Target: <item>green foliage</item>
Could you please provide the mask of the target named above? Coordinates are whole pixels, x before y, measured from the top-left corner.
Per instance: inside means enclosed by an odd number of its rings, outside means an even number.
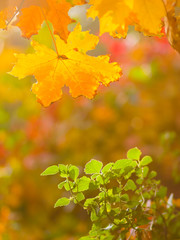
[[[134,149],[130,149],[127,154],[127,158],[132,159],[139,160],[141,155],[141,151],[137,148],[132,148]]]
[[[85,169],[86,170],[84,170],[86,174],[90,174],[99,173],[103,165],[101,162],[94,159],[91,160],[91,161],[86,164]]]
[[[56,202],[54,207],[59,207],[68,205],[70,203],[70,199],[69,199],[65,197],[58,199],[57,202]]]
[[[58,166],[54,165],[53,165],[49,167],[40,175],[44,176],[49,175],[54,175],[58,173],[59,171],[59,170]]]
[[[64,189],[69,192],[69,198],[64,197],[57,200],[55,207],[62,206],[66,206],[72,202],[79,205],[88,212],[93,225],[88,236],[82,237],[81,240],[98,239],[100,240],[129,239],[131,235],[133,239],[151,239],[159,240],[160,238],[168,240],[180,238],[180,233],[178,232],[179,224],[172,225],[174,221],[180,219],[180,213],[176,211],[173,201],[173,195],[170,195],[169,199],[166,198],[167,191],[166,187],[160,185],[160,181],[156,180],[156,172],[149,170],[148,164],[152,162],[151,157],[145,156],[140,161],[141,151],[137,148],[133,148],[128,151],[127,155],[127,159],[122,159],[118,160],[114,163],[109,163],[103,167],[101,162],[93,159],[86,164],[84,171],[88,176],[79,176],[79,170],[76,166],[59,164],[57,167],[61,178],[65,178],[58,186],[59,189]],[[55,166],[51,166],[44,171],[42,175],[56,174]],[[90,195],[95,197],[89,197]]]

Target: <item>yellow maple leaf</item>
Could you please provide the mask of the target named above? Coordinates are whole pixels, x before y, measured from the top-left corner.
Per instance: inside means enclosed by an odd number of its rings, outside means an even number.
[[[142,31],[146,35],[156,35],[160,34],[162,25],[162,19],[165,15],[165,9],[162,0],[111,0],[113,1],[105,0],[90,0],[90,4],[92,5],[88,11],[88,17],[94,18],[98,15],[100,22],[100,35],[105,32],[109,32],[111,36],[118,37],[125,37],[127,34],[129,24],[130,25],[134,25],[138,31]]]
[[[37,81],[32,87],[32,91],[37,95],[37,97],[44,106],[47,106],[51,103],[61,98],[62,94],[62,87],[65,85],[69,87],[69,90],[72,96],[75,97],[82,95],[88,98],[92,99],[100,83],[106,86],[111,82],[118,80],[121,74],[121,69],[117,63],[109,63],[109,56],[103,56],[95,57],[86,55],[86,52],[94,48],[98,42],[98,37],[91,34],[87,31],[85,32],[81,32],[81,27],[77,26],[74,31],[70,33],[66,43],[56,35],[56,51],[49,48],[36,42],[32,41],[32,45],[36,53],[26,54],[16,54],[17,61],[14,67],[10,73],[11,74],[21,79],[29,75],[34,75]],[[79,37],[79,43],[77,42]]]
[[[162,18],[165,17],[166,14],[163,2],[161,1],[163,0],[135,0],[134,2],[133,11],[136,16],[137,20],[136,25],[137,30],[143,31],[145,35],[156,35],[160,34],[162,26]]]
[[[121,36],[125,37],[126,33],[127,33],[129,21],[128,19],[130,15],[132,6],[132,0],[130,0],[128,4],[123,0],[111,0],[113,1],[105,0],[90,0],[91,7],[88,11],[88,17],[92,17],[93,19],[97,16],[99,17],[100,23],[100,35],[101,35],[106,32],[108,32],[113,36]],[[117,35],[117,31],[118,29],[118,33]]]

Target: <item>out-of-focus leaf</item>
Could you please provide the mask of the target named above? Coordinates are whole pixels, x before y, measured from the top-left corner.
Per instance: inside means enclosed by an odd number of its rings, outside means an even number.
[[[145,158],[144,156],[140,162],[140,167],[143,166],[150,164],[152,162],[152,158],[149,156],[145,156]]]
[[[136,188],[136,186],[133,180],[129,179],[126,184],[124,188],[125,191],[129,191],[130,190],[134,191]]]
[[[130,149],[127,154],[127,157],[128,159],[139,160],[142,153],[141,152],[137,147]]]

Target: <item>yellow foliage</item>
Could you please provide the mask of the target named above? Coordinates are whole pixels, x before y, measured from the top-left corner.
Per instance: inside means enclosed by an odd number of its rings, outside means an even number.
[[[77,27],[69,36],[67,40],[67,44],[56,35],[56,52],[49,48],[36,42],[32,41],[32,45],[35,51],[33,54],[16,54],[17,61],[14,67],[10,73],[15,76],[21,79],[29,75],[34,75],[37,81],[37,83],[33,85],[32,90],[37,96],[40,102],[45,106],[47,106],[51,103],[61,98],[62,94],[62,87],[65,85],[69,87],[71,95],[75,97],[82,95],[88,98],[93,98],[98,87],[101,83],[106,86],[111,82],[118,80],[121,74],[121,70],[117,63],[109,63],[109,56],[104,56],[94,57],[86,55],[86,51],[95,48],[98,41],[98,37],[92,35],[87,31],[83,33],[78,25]]]
[[[115,0],[110,1],[106,0],[90,0],[91,7],[88,11],[88,16],[94,18],[98,16],[100,20],[100,35],[108,31],[112,36],[121,37],[125,37],[127,33],[128,29],[128,25],[135,25],[136,29],[142,31],[146,35],[156,35],[160,34],[162,25],[161,19],[165,16],[165,9],[162,0]]]

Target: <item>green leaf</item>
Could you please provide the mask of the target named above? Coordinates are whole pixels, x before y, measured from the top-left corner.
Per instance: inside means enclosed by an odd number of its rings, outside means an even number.
[[[64,185],[65,190],[68,191],[72,190],[74,186],[73,182],[71,181],[66,181]]]
[[[129,179],[124,187],[125,192],[126,191],[130,190],[134,191],[136,188],[136,186],[133,180]]]
[[[67,166],[66,166],[63,164],[59,164],[58,166],[59,168],[60,176],[64,178],[66,178],[68,176],[67,171]]]
[[[98,182],[94,181],[91,181],[89,185],[89,190],[94,190],[98,189],[99,185],[98,186]]]
[[[123,225],[127,224],[127,220],[125,218],[121,219],[116,219],[118,218],[114,219],[114,222],[119,225]]]
[[[96,203],[96,202],[95,198],[90,198],[86,199],[86,200],[84,204],[84,207],[87,207],[91,205],[95,205]]]
[[[93,159],[85,165],[85,170],[84,170],[86,174],[89,174],[100,173],[100,171],[103,165],[102,162],[101,162],[97,160]]]
[[[110,195],[119,194],[121,192],[121,188],[119,187],[113,187],[113,189],[108,189],[108,194]]]
[[[151,196],[148,192],[144,192],[143,195],[144,198],[146,199],[150,199],[151,197]]]
[[[154,171],[152,171],[150,172],[148,177],[151,179],[157,176],[157,173]]]
[[[142,178],[138,178],[136,181],[137,184],[141,185],[143,183],[143,179]]]
[[[143,177],[145,178],[147,175],[149,171],[149,169],[146,165],[142,170]]]
[[[103,201],[104,200],[106,196],[105,192],[100,192],[98,196],[100,201]]]
[[[62,189],[66,182],[67,181],[64,181],[60,183],[59,182],[58,187],[60,189]]]
[[[84,191],[89,189],[89,185],[91,180],[89,178],[85,176],[81,177],[79,180],[78,178],[77,185],[77,190],[80,192]]]
[[[41,172],[41,176],[54,175],[58,173],[59,171],[59,169],[57,165],[53,165],[49,167],[42,173]]]
[[[56,208],[57,207],[66,206],[70,203],[70,199],[69,199],[65,197],[58,199],[54,206]]]
[[[130,149],[127,153],[127,158],[129,159],[140,160],[141,152],[137,147]]]
[[[101,173],[105,173],[109,171],[112,167],[114,163],[107,163],[109,164],[105,165],[101,171],[103,172]]]
[[[157,197],[164,198],[166,196],[167,192],[167,188],[163,186],[161,186],[156,195]]]
[[[152,158],[150,156],[147,156],[143,157],[143,158],[140,162],[140,167],[143,166],[150,164],[152,162]]]
[[[85,236],[83,237],[82,237],[78,240],[91,240],[93,239],[89,236]]]
[[[92,222],[99,220],[98,219],[98,217],[95,210],[96,209],[92,209],[90,216]]]
[[[135,167],[137,163],[134,161],[130,159],[121,159],[119,160],[118,160],[114,163],[113,168],[114,169],[125,169],[127,167]]]
[[[96,180],[98,183],[99,184],[104,184],[104,183],[103,179],[101,175],[98,175],[96,179]]]
[[[106,205],[106,210],[109,214],[111,211],[111,204],[107,202]]]
[[[75,166],[71,165],[69,168],[69,176],[72,180],[76,180],[79,175],[79,168]]]
[[[75,199],[74,198],[74,202],[76,205],[79,201],[80,202],[85,199],[85,197],[83,193],[81,192],[82,193],[77,193]]]
[[[120,199],[123,201],[127,201],[125,202],[129,201],[129,197],[128,194],[124,194],[120,196]]]
[[[93,180],[97,178],[98,175],[99,177],[100,173],[96,173],[92,175],[91,178]]]
[[[139,201],[128,201],[127,204],[128,208],[135,208],[136,206],[136,209],[139,204]]]

